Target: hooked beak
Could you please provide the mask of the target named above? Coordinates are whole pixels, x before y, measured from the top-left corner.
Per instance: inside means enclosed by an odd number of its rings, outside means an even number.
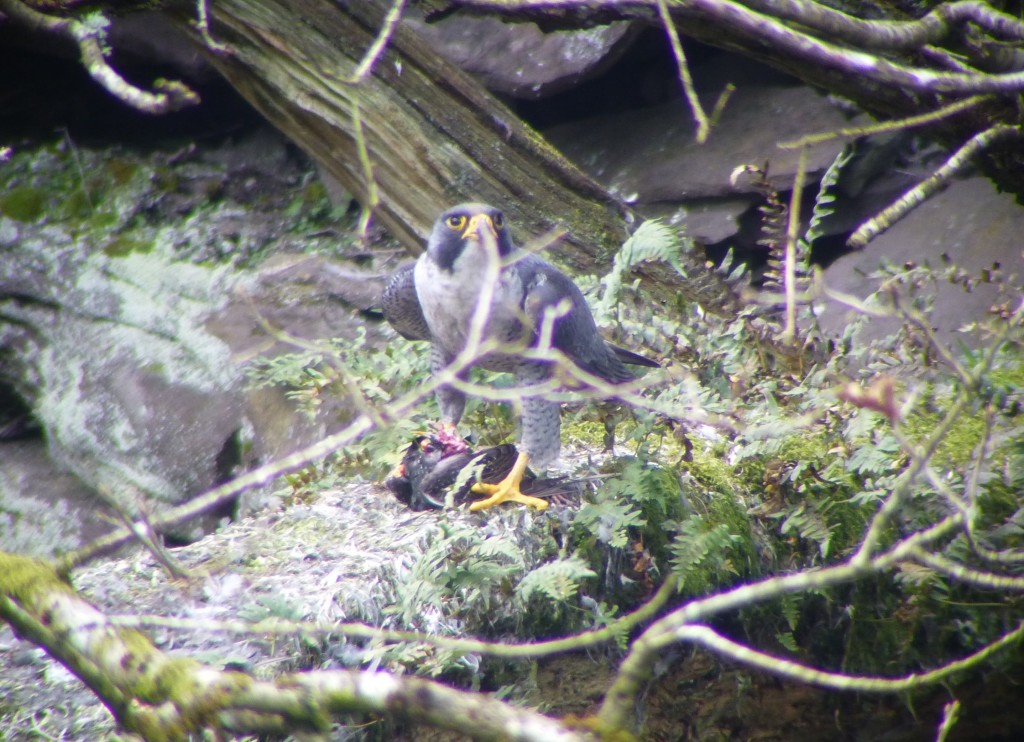
[[[488,232],[493,239],[497,240],[497,232],[489,215],[485,214],[478,214],[471,217],[467,226],[462,234],[462,239],[468,239],[472,238],[481,241],[483,238],[483,231]]]

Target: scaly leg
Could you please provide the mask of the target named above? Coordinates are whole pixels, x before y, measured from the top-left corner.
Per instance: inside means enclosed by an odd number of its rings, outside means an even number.
[[[489,495],[487,499],[477,501],[471,504],[469,510],[474,511],[488,509],[504,502],[518,502],[541,511],[548,509],[548,501],[523,494],[520,489],[520,485],[527,467],[529,456],[524,452],[520,452],[509,474],[500,482],[496,484],[476,483],[470,490],[475,493]]]

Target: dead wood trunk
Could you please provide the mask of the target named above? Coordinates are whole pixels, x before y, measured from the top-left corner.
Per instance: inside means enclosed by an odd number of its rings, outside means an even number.
[[[347,82],[383,25],[384,10],[368,2],[338,4],[321,0],[221,0],[211,6],[211,36],[227,50],[209,55],[213,64],[249,102],[365,204],[370,201],[370,186],[359,156],[357,115],[380,197],[375,218],[415,254],[438,213],[451,204],[471,199],[500,204],[510,217],[520,240],[562,227],[567,235],[553,251],[577,272],[604,273],[636,218],[630,209],[574,166],[477,82],[442,58],[413,32],[400,26],[369,77],[356,86]],[[656,293],[664,297],[679,296],[681,290],[713,312],[730,313],[739,305],[733,290],[706,269],[702,255],[683,256],[691,277],[684,287],[676,274],[650,272]],[[199,43],[203,41],[191,24],[195,6],[181,7],[177,19]]]

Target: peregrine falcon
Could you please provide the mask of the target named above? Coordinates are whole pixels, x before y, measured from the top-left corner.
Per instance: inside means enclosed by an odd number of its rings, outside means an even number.
[[[399,270],[390,280],[382,297],[383,313],[391,325],[406,339],[431,341],[431,367],[435,374],[449,366],[466,347],[478,328],[482,354],[472,364],[483,368],[513,373],[522,389],[551,380],[556,364],[553,349],[584,372],[616,385],[636,378],[625,364],[657,367],[655,362],[604,341],[581,291],[569,278],[541,257],[516,250],[501,211],[485,204],[467,203],[446,210],[436,221],[425,251],[414,265]],[[481,510],[506,501],[517,501],[543,511],[548,503],[521,493],[520,484],[530,463],[542,468],[557,458],[560,447],[560,403],[529,394],[522,399],[521,450],[508,475],[498,484],[477,483],[473,491],[490,497],[472,504],[470,510]],[[465,393],[448,385],[436,391],[443,420],[454,428],[464,412]],[[473,327],[481,294],[488,300],[481,328]],[[485,295],[489,275],[495,280]]]

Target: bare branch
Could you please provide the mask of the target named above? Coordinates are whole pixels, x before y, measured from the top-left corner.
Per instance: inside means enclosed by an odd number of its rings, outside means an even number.
[[[956,673],[975,666],[999,652],[1009,648],[1024,636],[1024,623],[997,640],[969,656],[924,673],[915,673],[899,678],[868,677],[822,671],[802,664],[755,650],[726,638],[709,627],[700,625],[687,625],[680,628],[674,633],[679,640],[693,642],[736,661],[780,677],[826,688],[837,690],[871,693],[889,693],[906,691],[942,681]]]
[[[154,86],[159,92],[154,93],[143,90],[131,84],[122,77],[108,64],[104,48],[107,20],[98,13],[93,13],[81,20],[72,18],[64,19],[46,15],[27,6],[18,0],[0,0],[0,11],[17,22],[26,27],[69,38],[76,43],[80,51],[82,63],[93,79],[113,95],[136,109],[153,114],[159,114],[174,111],[199,103],[199,96],[180,81],[156,80]]]
[[[598,719],[614,728],[623,727],[639,692],[649,676],[656,659],[667,646],[677,641],[676,632],[685,626],[705,621],[719,613],[752,605],[789,594],[813,589],[817,590],[850,582],[868,574],[888,569],[911,556],[915,549],[922,548],[955,532],[963,524],[963,517],[957,514],[949,516],[928,527],[909,536],[885,552],[864,563],[852,559],[835,566],[774,577],[741,586],[704,598],[691,601],[650,625],[633,643],[598,713]]]
[[[936,737],[936,742],[944,742],[947,740],[949,733],[958,720],[960,708],[960,703],[957,699],[947,703],[944,707],[942,721]]]
[[[910,50],[938,42],[947,37],[954,28],[973,23],[997,37],[1006,40],[1024,40],[1024,26],[1019,19],[997,10],[986,3],[969,0],[942,4],[918,20],[885,21],[863,20],[821,4],[804,0],[745,0],[746,5],[784,20],[790,20],[834,38],[862,47],[883,50]]]
[[[912,558],[923,565],[947,575],[961,582],[987,589],[1020,591],[1024,590],[1024,578],[999,575],[970,568],[936,553],[928,552],[917,548],[912,554]]]
[[[373,43],[367,51],[351,77],[346,80],[347,83],[355,85],[361,82],[372,73],[373,67],[379,59],[391,38],[401,18],[402,13],[407,0],[394,0],[391,8],[386,16],[379,32]]]
[[[995,10],[986,4],[969,0],[941,6],[921,19],[908,21],[863,21],[813,2],[801,0],[688,0],[670,5],[671,14],[680,21],[689,18],[706,20],[772,47],[774,51],[846,74],[921,93],[975,94],[989,92],[1014,92],[1024,88],[1024,72],[993,74],[978,72],[950,72],[899,64],[876,54],[872,50],[909,50],[942,40],[953,27],[975,22],[1000,39],[1017,40],[1024,38],[1024,24],[1011,16]],[[564,10],[589,6],[587,0],[462,0],[461,6],[494,11]],[[622,15],[635,14],[641,9],[656,9],[660,0],[629,0],[614,6]],[[787,21],[798,23],[797,27],[788,25]]]
[[[973,157],[1001,140],[1022,135],[1018,126],[997,125],[975,135],[955,153],[937,170],[928,178],[907,192],[891,205],[862,225],[851,235],[847,242],[850,247],[860,248],[885,231],[914,208],[949,185],[950,180],[963,170]]]
[[[657,0],[658,12],[667,35],[675,58],[683,93],[690,107],[697,125],[696,142],[701,145],[706,142],[710,128],[709,119],[705,113],[695,90],[683,48],[677,31],[668,9],[667,0]]]
[[[324,624],[271,619],[254,622],[145,615],[112,615],[105,618],[113,626],[137,628],[154,627],[170,629],[262,635],[327,634],[385,642],[410,642],[421,643],[456,652],[480,654],[509,659],[518,658],[538,658],[597,646],[613,641],[653,618],[677,592],[677,582],[670,578],[663,583],[649,600],[633,612],[624,615],[600,629],[580,633],[566,638],[524,643],[490,642],[473,639],[449,637],[412,631],[400,631],[353,623],[336,623]]]
[[[334,715],[358,712],[384,713],[421,720],[434,726],[476,736],[523,740],[582,740],[588,737],[536,712],[515,707],[481,694],[471,695],[428,680],[376,672],[326,671],[283,675],[272,681],[259,681],[242,672],[216,670],[189,659],[171,657],[156,649],[143,633],[111,624],[102,613],[77,595],[51,568],[32,560],[0,553],[0,570],[8,575],[23,575],[23,579],[0,594],[0,613],[20,634],[43,647],[79,677],[95,692],[126,730],[151,738],[159,730],[178,730],[182,737],[211,727],[244,735],[289,731],[325,732]]]
[[[801,224],[800,208],[802,201],[806,172],[806,148],[800,150],[798,163],[790,198],[785,242],[784,275],[783,285],[785,293],[785,320],[782,336],[783,343],[794,343],[796,335],[796,310],[797,300],[796,267]]]
[[[992,96],[974,96],[926,113],[863,126],[844,128],[833,131],[808,135],[792,141],[780,142],[777,146],[783,149],[793,149],[818,144],[838,138],[868,136],[905,130],[937,122],[977,106],[982,103],[993,100]]]

